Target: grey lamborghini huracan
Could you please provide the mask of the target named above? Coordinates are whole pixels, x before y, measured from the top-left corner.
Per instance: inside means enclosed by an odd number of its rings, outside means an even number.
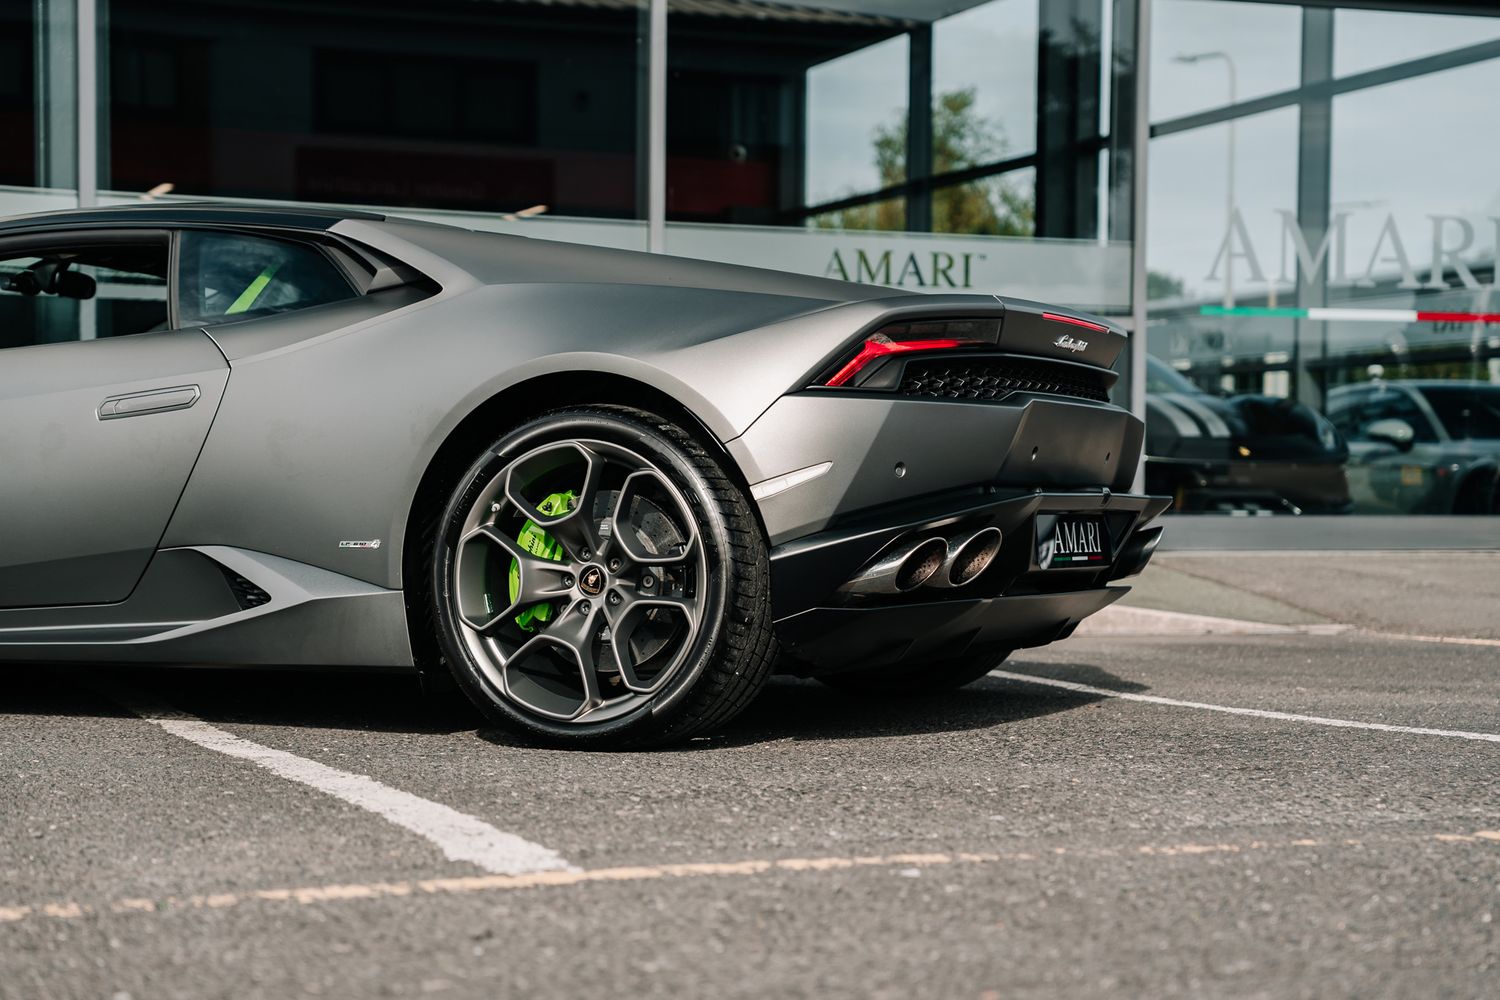
[[[746,705],[773,670],[816,676],[853,691],[922,692],[977,680],[1015,648],[1051,643],[1126,591],[1110,582],[1141,570],[1162,532],[1149,524],[1168,501],[1128,493],[1142,445],[1143,425],[1108,399],[1124,334],[1102,320],[1033,303],[981,295],[926,295],[714,263],[482,233],[356,212],[161,203],[0,220],[0,660],[352,667],[416,671],[430,684],[452,679],[490,717],[536,739],[569,745],[644,745],[715,730]]]

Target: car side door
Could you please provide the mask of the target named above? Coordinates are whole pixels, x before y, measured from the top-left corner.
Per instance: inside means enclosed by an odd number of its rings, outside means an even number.
[[[27,232],[0,239],[0,608],[114,603],[128,598],[153,555],[202,448],[228,380],[229,365],[210,337],[199,328],[178,329],[172,262],[174,235],[168,231],[123,229]]]

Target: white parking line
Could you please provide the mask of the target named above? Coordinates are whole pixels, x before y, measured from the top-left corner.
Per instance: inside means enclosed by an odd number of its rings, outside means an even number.
[[[364,776],[347,772],[233,735],[187,713],[152,704],[137,693],[100,680],[95,686],[103,693],[138,716],[172,734],[204,748],[250,762],[282,778],[304,785],[377,815],[432,842],[451,860],[471,863],[489,873],[508,875],[577,870],[551,849],[500,830],[479,819]]]
[[[1500,734],[1495,734],[1371,723],[1276,711],[1217,705],[1113,690],[1084,684],[994,669],[989,676],[1026,683],[1116,699],[1283,721],[1290,721],[1329,727],[1455,738],[1473,741],[1500,743]]]

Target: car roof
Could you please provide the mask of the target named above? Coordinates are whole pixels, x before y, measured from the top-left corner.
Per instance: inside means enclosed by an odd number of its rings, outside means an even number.
[[[1433,388],[1465,388],[1469,389],[1488,388],[1500,388],[1496,383],[1478,380],[1456,379],[1389,379],[1356,383],[1336,387],[1328,391],[1330,395],[1345,393],[1361,389],[1371,389],[1383,386],[1394,389],[1404,388],[1418,390]]]
[[[26,230],[64,229],[79,227],[209,225],[251,225],[323,231],[345,220],[384,221],[383,215],[361,211],[287,205],[254,205],[222,203],[153,202],[127,205],[66,210],[17,216],[0,220],[0,236]]]

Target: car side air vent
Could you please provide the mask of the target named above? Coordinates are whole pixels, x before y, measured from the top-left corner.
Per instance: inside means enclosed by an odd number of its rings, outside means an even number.
[[[221,566],[220,568],[241,610],[248,610],[262,606],[270,602],[271,596],[261,588],[249,580],[227,568]]]
[[[1077,370],[1077,366],[1067,366],[984,358],[934,360],[913,359],[907,363],[900,387],[901,394],[917,397],[963,400],[997,399],[1018,391],[1066,396],[1102,402],[1108,402],[1109,394],[1105,379]]]

